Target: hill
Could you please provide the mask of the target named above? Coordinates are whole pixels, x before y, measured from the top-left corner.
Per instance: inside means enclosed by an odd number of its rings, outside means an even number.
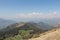
[[[16,37],[16,40],[19,39],[20,40],[20,37],[22,39],[26,39],[38,37],[39,35],[40,34],[45,32],[49,30],[45,30],[41,29],[44,28],[48,25],[43,24],[45,23],[39,22],[41,23],[28,22],[19,22],[21,23],[17,23],[7,26],[8,27],[1,30],[0,31],[0,40],[9,40],[7,39],[12,40],[10,39],[14,40]],[[43,25],[45,26],[42,26]],[[40,28],[41,27],[43,28]]]
[[[58,29],[54,29],[46,33],[45,33],[39,37],[38,38],[28,39],[31,40],[60,40],[60,35],[59,31],[60,33],[60,28],[56,28]]]

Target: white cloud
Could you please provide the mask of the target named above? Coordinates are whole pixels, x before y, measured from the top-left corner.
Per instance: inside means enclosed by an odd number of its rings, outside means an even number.
[[[15,18],[20,19],[28,19],[26,18],[31,19],[35,18],[46,19],[51,19],[56,18],[60,18],[60,13],[56,12],[48,13],[43,13],[37,12],[34,12],[30,13],[19,13],[12,15],[5,15],[1,16],[0,14],[0,18],[13,19],[17,19]]]
[[[19,18],[37,18],[41,17],[42,14],[41,13],[37,13],[33,12],[34,13],[30,13],[22,14],[17,14],[15,15]]]
[[[49,13],[41,13],[31,12],[33,13],[21,14],[16,14],[17,18],[24,18],[22,19],[27,18],[37,18],[48,19],[59,18],[60,18],[60,13],[55,12]]]

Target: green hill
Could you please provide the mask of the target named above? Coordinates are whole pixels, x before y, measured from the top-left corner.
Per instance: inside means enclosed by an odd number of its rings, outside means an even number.
[[[39,36],[39,34],[40,34],[46,31],[47,30],[43,30],[39,28],[38,28],[36,23],[32,23],[28,22],[27,23],[21,22],[22,23],[18,23],[10,25],[6,28],[1,30],[0,31],[0,40],[25,40],[26,38],[26,40],[31,38],[35,38]]]

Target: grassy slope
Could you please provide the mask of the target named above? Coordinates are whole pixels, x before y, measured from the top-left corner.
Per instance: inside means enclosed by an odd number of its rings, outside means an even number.
[[[29,39],[30,40],[60,40],[60,28],[56,28],[58,29],[55,29],[51,31],[47,32],[43,35],[39,36],[41,37]]]

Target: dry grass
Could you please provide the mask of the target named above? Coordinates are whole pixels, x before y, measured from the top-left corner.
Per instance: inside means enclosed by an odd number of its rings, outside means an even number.
[[[30,40],[60,40],[60,28],[56,29],[55,29],[51,31],[49,31],[41,35],[39,36],[41,37],[29,39]]]

